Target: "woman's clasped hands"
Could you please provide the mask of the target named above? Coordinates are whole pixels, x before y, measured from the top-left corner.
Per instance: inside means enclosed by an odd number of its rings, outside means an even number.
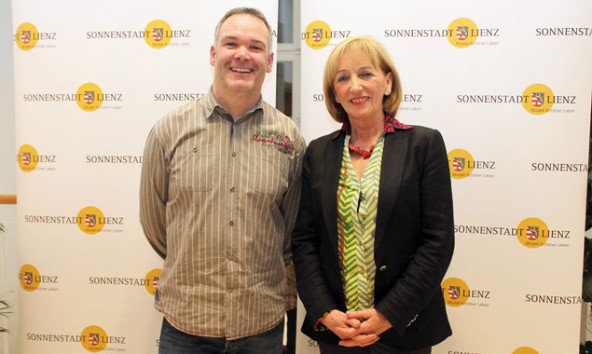
[[[342,340],[338,344],[345,347],[363,347],[371,345],[380,340],[380,334],[392,327],[391,323],[381,314],[373,308],[367,310],[342,312],[338,310],[333,310],[321,319],[321,323],[335,334]]]

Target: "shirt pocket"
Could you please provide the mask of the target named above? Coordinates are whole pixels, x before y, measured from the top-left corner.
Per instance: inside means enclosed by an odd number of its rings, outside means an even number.
[[[182,191],[210,191],[219,181],[219,156],[217,156],[215,148],[213,144],[198,146],[193,146],[179,153],[179,159],[178,170],[174,171],[178,177],[179,189]]]
[[[284,194],[288,186],[288,177],[289,165],[291,156],[283,153],[275,149],[263,147],[258,155],[257,162],[248,168],[249,174],[249,181],[250,189],[257,193],[276,195],[280,195]]]

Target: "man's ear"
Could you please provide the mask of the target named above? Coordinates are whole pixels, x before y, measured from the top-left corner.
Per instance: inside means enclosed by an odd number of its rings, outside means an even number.
[[[212,45],[210,49],[210,63],[212,66],[216,66],[215,65],[216,49],[214,45]]]
[[[266,72],[269,73],[272,71],[274,59],[274,54],[273,52],[269,54],[267,59],[268,63],[267,62]]]

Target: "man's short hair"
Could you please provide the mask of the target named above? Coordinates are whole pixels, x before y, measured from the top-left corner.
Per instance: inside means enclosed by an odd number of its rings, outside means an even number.
[[[264,14],[259,10],[255,8],[245,7],[238,7],[230,10],[221,18],[217,25],[215,29],[215,44],[218,40],[219,32],[220,28],[225,21],[230,17],[236,15],[244,14],[253,16],[261,20],[265,25],[268,31],[268,35],[267,52],[271,54],[272,48],[272,31],[271,27]]]

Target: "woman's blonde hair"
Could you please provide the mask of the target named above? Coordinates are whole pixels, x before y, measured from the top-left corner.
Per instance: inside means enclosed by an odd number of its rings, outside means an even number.
[[[336,46],[330,54],[325,65],[323,87],[325,104],[330,114],[337,122],[342,123],[347,120],[347,114],[341,105],[336,100],[334,86],[338,68],[341,59],[345,54],[353,52],[367,55],[374,67],[380,70],[387,76],[390,72],[392,76],[392,88],[391,93],[383,98],[383,108],[384,112],[394,117],[400,105],[402,97],[400,79],[392,61],[386,49],[379,43],[375,40],[369,37],[353,37],[345,40]]]

